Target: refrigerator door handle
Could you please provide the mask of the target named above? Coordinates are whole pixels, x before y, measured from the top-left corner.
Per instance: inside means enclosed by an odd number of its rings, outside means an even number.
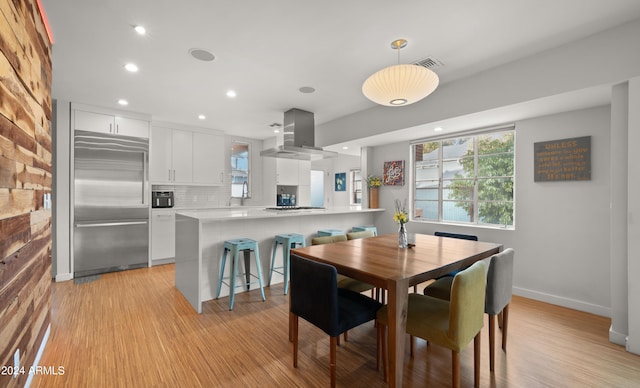
[[[147,154],[146,152],[142,152],[142,165],[143,169],[142,186],[142,205],[147,205],[145,191],[146,187],[147,173],[147,161],[146,163],[147,158]]]
[[[80,228],[102,227],[109,226],[116,226],[137,225],[141,225],[146,224],[149,222],[145,220],[146,221],[140,221],[120,222],[116,222],[94,223],[77,223],[73,226]]]

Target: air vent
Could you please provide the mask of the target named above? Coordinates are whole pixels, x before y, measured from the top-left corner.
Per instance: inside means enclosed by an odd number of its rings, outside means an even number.
[[[271,124],[269,124],[269,127],[276,129],[277,128],[281,128],[282,126],[282,124],[275,122]]]
[[[413,63],[416,65],[422,66],[429,69],[433,69],[441,67],[445,65],[439,60],[435,58],[431,57],[427,57],[425,58]]]

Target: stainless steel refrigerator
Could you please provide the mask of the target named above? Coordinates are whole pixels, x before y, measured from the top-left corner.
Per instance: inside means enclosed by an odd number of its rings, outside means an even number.
[[[74,136],[74,228],[73,232],[74,266],[74,277],[79,277],[148,266],[149,248],[149,201],[148,162],[149,140],[145,138],[105,134],[76,130]]]

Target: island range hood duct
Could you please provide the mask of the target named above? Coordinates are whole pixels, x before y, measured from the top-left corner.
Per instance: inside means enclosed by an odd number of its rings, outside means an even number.
[[[261,151],[260,155],[266,157],[285,158],[289,159],[308,160],[314,160],[335,157],[339,154],[331,151],[326,151],[321,148],[315,147],[314,124],[314,113],[295,108],[288,110],[284,115],[284,123],[283,127],[284,137],[283,145]]]

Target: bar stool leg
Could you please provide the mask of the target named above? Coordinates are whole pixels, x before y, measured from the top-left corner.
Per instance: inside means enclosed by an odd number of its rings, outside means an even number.
[[[235,297],[236,279],[238,271],[239,253],[238,249],[234,249],[233,256],[233,271],[230,283],[230,305],[229,310],[231,311],[233,309]]]
[[[278,244],[276,240],[274,240],[273,248],[272,250],[271,263],[269,276],[267,285],[270,286],[272,281],[272,276],[274,271],[275,265],[275,260],[277,252],[277,248]],[[286,295],[286,290],[285,293]]]
[[[259,250],[257,244],[255,247],[254,254],[258,275],[258,280],[261,293],[262,299],[264,302],[266,300],[264,291],[263,287],[262,276],[261,265],[259,255]]]
[[[219,277],[218,286],[216,295],[216,299],[218,299],[221,291],[221,287],[223,283],[225,267],[226,265],[227,254],[228,250],[225,248],[223,248],[223,252],[221,261],[222,261],[221,265],[221,269]]]
[[[289,282],[289,276],[290,266],[289,261],[291,245],[295,245],[295,243],[285,243],[287,244],[283,244],[283,261],[284,283],[284,293],[286,296],[288,292]]]

